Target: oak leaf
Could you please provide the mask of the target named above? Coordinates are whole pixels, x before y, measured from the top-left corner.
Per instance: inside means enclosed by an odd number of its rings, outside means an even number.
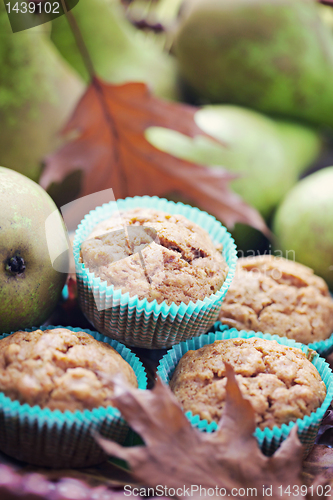
[[[127,461],[135,478],[151,487],[162,485],[177,489],[196,485],[204,488],[225,489],[228,496],[239,498],[245,495],[232,495],[242,487],[241,494],[249,488],[256,488],[256,497],[263,498],[263,488],[272,488],[268,496],[273,499],[290,498],[283,493],[288,486],[295,487],[292,491],[292,498],[306,498],[301,493],[302,446],[299,441],[296,426],[272,457],[267,457],[262,453],[254,436],[255,424],[254,411],[250,402],[243,397],[236,381],[234,372],[231,366],[226,364],[227,369],[226,402],[218,430],[213,433],[201,432],[191,426],[175,397],[167,386],[158,379],[153,391],[141,391],[125,386],[118,380],[115,385],[116,389],[113,403],[121,412],[130,425],[144,439],[145,445],[127,448],[99,436],[95,437],[108,454]]]
[[[329,484],[333,485],[333,450],[331,447],[324,445],[315,445],[306,459],[303,464],[303,476],[312,480],[316,477],[320,476],[328,481]],[[331,491],[333,495],[333,490],[331,490]]]
[[[145,137],[145,130],[152,126],[170,128],[192,138],[198,135],[208,136],[196,124],[194,118],[197,108],[184,104],[165,101],[153,96],[146,85],[142,83],[129,83],[121,85],[108,84],[95,77],[78,104],[72,116],[63,131],[64,136],[75,136],[45,160],[45,168],[39,181],[46,190],[53,183],[59,183],[75,172],[82,171],[84,175],[79,196],[84,196],[112,187],[116,199],[138,195],[153,195],[162,196],[167,193],[176,192],[218,218],[231,228],[236,221],[250,225],[267,234],[269,233],[266,224],[258,212],[247,204],[228,187],[229,180],[235,179],[235,175],[222,168],[213,169],[177,158],[154,147]]]
[[[333,411],[330,407],[327,411],[323,419],[318,433],[316,439],[316,444],[322,445],[326,445],[332,448],[333,444]],[[332,355],[330,355],[327,360],[329,361],[331,367],[332,367],[332,363],[331,363],[330,359]],[[333,465],[333,451],[332,453],[332,467]]]

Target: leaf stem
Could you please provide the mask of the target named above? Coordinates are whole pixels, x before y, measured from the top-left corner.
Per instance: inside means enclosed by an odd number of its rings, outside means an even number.
[[[60,0],[67,19],[75,39],[78,49],[80,53],[89,75],[91,80],[92,80],[95,74],[94,66],[88,50],[81,32],[74,15],[71,11],[67,9],[67,6],[65,0]]]
[[[125,168],[120,167],[122,164],[120,156],[120,139],[115,120],[111,113],[110,107],[105,105],[106,99],[104,94],[103,87],[99,82],[98,78],[94,77],[92,83],[96,87],[97,92],[105,118],[109,126],[110,134],[114,137],[115,141],[118,145],[114,150],[115,160],[115,164],[119,166],[119,173],[121,188],[121,197],[125,198],[129,196],[128,181]]]
[[[110,132],[114,137],[116,141],[119,141],[118,131],[117,130],[113,118],[108,111],[106,113],[104,106],[105,100],[103,91],[96,76],[93,63],[81,32],[74,15],[67,8],[65,0],[60,0],[69,24],[75,38],[76,43],[91,80],[91,82],[95,87],[98,95],[100,99],[102,108],[105,114],[107,122],[109,123],[110,128]],[[128,194],[128,183],[125,170],[120,168],[120,176],[122,188],[122,196],[125,198]],[[121,164],[118,149],[115,153],[120,164]]]

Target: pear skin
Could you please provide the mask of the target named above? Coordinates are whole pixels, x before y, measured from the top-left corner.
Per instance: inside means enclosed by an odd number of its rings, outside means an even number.
[[[231,103],[250,107],[271,114],[277,114],[308,121],[316,124],[333,126],[333,32],[319,17],[315,0],[191,0],[183,3],[178,27],[174,35],[173,52],[177,59],[181,75],[203,102],[220,103]]]
[[[56,206],[48,194],[37,184],[28,178],[10,169],[0,167],[0,334],[40,325],[48,318],[59,300],[67,276],[66,272],[57,271],[53,268],[49,251],[50,243],[54,252],[59,248],[59,255],[64,255],[62,242],[67,240],[66,230],[61,218],[58,218],[59,224],[52,226],[48,245],[45,221],[52,214],[59,214]],[[62,270],[66,271],[66,267],[62,265]]]
[[[216,142],[199,136],[192,139],[170,130],[159,128],[151,128],[146,131],[146,137],[156,147],[184,159],[208,165],[214,168],[224,167],[241,177],[231,182],[231,188],[242,196],[244,200],[256,208],[267,220],[276,206],[297,181],[301,173],[307,169],[319,154],[321,147],[321,139],[316,130],[291,121],[275,120],[249,109],[228,105],[212,105],[204,107],[196,113],[196,122],[205,131],[226,145],[222,147]],[[255,229],[241,224],[237,224],[231,231],[238,248],[246,256],[259,249],[267,249],[267,239]],[[188,202],[191,200],[180,200]]]
[[[282,251],[288,258],[293,259],[313,269],[316,274],[323,277],[333,292],[333,199],[332,195],[333,189],[333,167],[327,167],[301,180],[287,195],[279,207],[274,218],[273,230],[276,236],[276,248]]]
[[[176,64],[173,57],[164,52],[162,44],[137,30],[126,20],[123,9],[116,0],[80,0],[78,4],[71,10],[82,35],[97,75],[105,80],[116,84],[131,81],[141,81],[147,83],[153,90],[155,94],[165,98],[174,99],[178,96]],[[53,20],[51,38],[65,59],[82,75],[85,80],[89,82],[89,76],[65,16]]]
[[[208,165],[214,168],[224,167],[230,171],[240,175],[238,179],[231,182],[232,189],[242,196],[244,200],[259,210],[263,216],[267,218],[286,193],[297,181],[300,174],[312,163],[319,153],[321,145],[321,139],[317,132],[311,128],[295,123],[272,119],[254,111],[236,106],[211,105],[203,108],[196,113],[195,120],[202,129],[226,145],[226,148],[214,141],[201,136],[191,139],[171,130],[160,128],[151,128],[146,131],[146,137],[154,146],[175,156],[192,161]]]
[[[59,145],[59,131],[66,122],[84,90],[84,85],[81,79],[69,65],[61,57],[50,40],[48,35],[39,27],[13,34],[3,2],[0,2],[0,158],[0,163],[20,172],[35,180],[39,177],[43,157]]]

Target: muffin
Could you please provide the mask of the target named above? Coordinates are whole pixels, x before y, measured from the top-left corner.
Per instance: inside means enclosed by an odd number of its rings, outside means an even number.
[[[258,338],[245,339],[241,337],[227,340],[218,340],[199,349],[187,351],[180,360],[170,382],[170,386],[185,411],[190,411],[204,420],[217,422],[221,419],[226,396],[226,374],[224,362],[228,362],[234,369],[241,392],[246,398],[250,400],[255,412],[256,425],[261,429],[270,428],[301,419],[315,411],[325,401],[326,387],[314,365],[309,361],[304,353],[299,349],[279,344],[275,341]]]
[[[94,432],[119,443],[123,443],[129,431],[129,427],[116,407],[112,406],[111,398],[113,393],[112,378],[119,373],[128,384],[141,389],[147,389],[147,378],[142,363],[127,347],[96,332],[77,328],[47,326],[0,336],[0,450],[12,457],[31,464],[44,467],[65,468],[88,467],[106,460],[107,456],[94,439]]]
[[[285,337],[273,336],[269,334],[241,331],[229,327],[218,322],[214,326],[214,331],[189,340],[172,347],[162,358],[157,369],[157,374],[165,383],[169,384],[182,357],[189,351],[198,350],[206,346],[211,345],[216,341],[223,341],[251,339],[262,339],[266,341],[274,341],[272,345],[277,345],[296,348],[297,352],[303,352],[307,358],[317,370],[326,388],[326,397],[321,405],[309,415],[279,426],[275,425],[272,430],[269,426],[262,428],[256,427],[254,434],[263,453],[267,455],[272,455],[283,441],[287,438],[292,428],[297,425],[297,433],[304,450],[304,458],[311,451],[323,418],[333,398],[333,378],[332,371],[328,363],[313,350],[307,346]],[[215,432],[218,428],[218,423],[213,419],[209,424],[206,419],[202,420],[198,414],[194,415],[189,410],[186,415],[192,426],[206,432]],[[234,367],[237,378],[245,379],[242,375],[237,373],[237,358]],[[189,373],[189,381],[184,383],[188,388],[192,386]],[[259,360],[263,349],[256,354],[255,359]],[[226,384],[220,379],[217,375],[216,380],[219,384]],[[262,415],[261,406],[263,399],[259,405],[258,415]],[[209,377],[212,372],[208,369],[207,373],[208,377],[207,385],[209,385]],[[272,402],[267,398],[269,407]],[[206,377],[204,372],[201,378]],[[199,379],[196,383],[201,384]],[[290,374],[292,379],[292,370]],[[255,379],[257,377],[249,377]]]
[[[220,321],[225,325],[239,329],[267,332],[287,337],[306,344],[313,343],[327,339],[333,333],[333,302],[326,284],[323,279],[315,275],[312,270],[298,263],[269,255],[238,259],[235,277],[227,293],[220,312]]]
[[[32,406],[37,405],[41,408],[64,411],[89,410],[102,406],[106,407],[112,404],[113,389],[112,378],[120,373],[125,382],[134,387],[138,385],[135,373],[129,363],[123,359],[119,353],[108,344],[96,340],[90,335],[82,331],[73,332],[65,328],[56,328],[51,330],[27,332],[20,331],[0,340],[0,390],[12,400],[18,401],[22,404],[26,403]]]
[[[196,208],[154,197],[143,196],[111,202],[93,210],[83,219],[76,232],[74,243],[74,255],[76,270],[79,302],[85,315],[98,331],[127,345],[153,349],[166,348],[188,338],[199,335],[208,330],[217,320],[222,301],[234,275],[237,257],[235,244],[226,229],[212,216]]]
[[[171,215],[159,210],[144,208],[137,208],[116,214],[98,224],[81,246],[81,257],[86,267],[109,286],[113,285],[115,289],[121,289],[122,293],[129,293],[130,297],[137,295],[139,299],[155,300],[159,303],[164,301],[169,305],[201,300],[219,290],[225,281],[228,271],[228,267],[221,253],[221,245],[217,249],[207,232],[195,223],[178,214]]]

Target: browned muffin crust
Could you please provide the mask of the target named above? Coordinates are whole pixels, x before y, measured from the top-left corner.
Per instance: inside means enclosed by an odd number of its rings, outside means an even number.
[[[96,340],[90,335],[84,332],[75,333],[65,328],[59,328],[51,330],[37,330],[29,333],[20,331],[0,340],[0,390],[13,400],[45,408],[74,411],[112,405],[110,399],[113,394],[112,378],[119,373],[129,385],[137,387],[136,375],[131,367],[120,355],[117,351],[107,344]]]
[[[220,420],[225,402],[226,392],[226,372],[224,362],[229,363],[234,368],[238,384],[243,395],[250,400],[255,411],[256,423],[261,429],[289,423],[310,414],[322,404],[326,395],[326,387],[314,365],[307,359],[305,354],[299,349],[280,345],[274,340],[238,338],[218,341],[194,351],[188,351],[180,360],[170,382],[170,387],[181,404],[184,411],[191,411],[194,415],[198,415],[209,422]]]
[[[159,303],[165,300],[169,305],[201,300],[219,290],[226,279],[228,267],[221,253],[221,248],[217,249],[207,232],[199,226],[180,215],[172,215],[152,209],[139,208],[119,213],[126,230],[122,229],[118,216],[116,215],[98,224],[81,247],[81,257],[87,268],[103,281],[132,296],[138,295],[139,299],[155,300]]]
[[[333,302],[326,284],[323,279],[315,275],[312,270],[298,263],[268,255],[264,256],[238,259],[235,277],[227,293],[221,308],[220,319],[223,324],[239,329],[261,331],[288,337],[303,343],[309,343],[326,339],[333,333]]]

